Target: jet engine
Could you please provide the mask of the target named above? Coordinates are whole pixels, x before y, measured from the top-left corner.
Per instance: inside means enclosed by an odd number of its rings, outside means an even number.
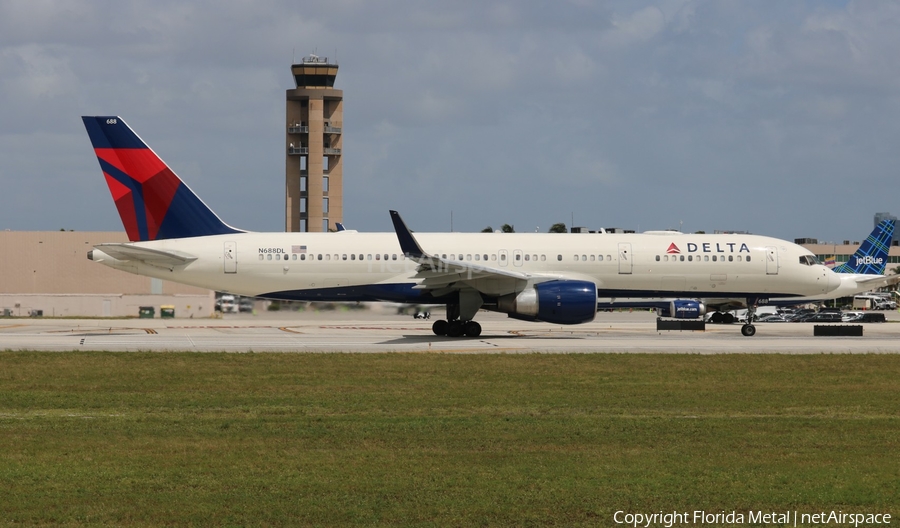
[[[661,317],[669,317],[679,319],[696,319],[706,315],[706,307],[703,303],[693,300],[675,300],[670,302],[668,308],[657,308],[657,314]]]
[[[558,324],[577,324],[593,321],[597,310],[597,287],[592,281],[556,280],[537,284],[533,287],[518,293],[505,295],[498,298],[497,307],[498,311],[506,313],[515,318],[541,321]]]

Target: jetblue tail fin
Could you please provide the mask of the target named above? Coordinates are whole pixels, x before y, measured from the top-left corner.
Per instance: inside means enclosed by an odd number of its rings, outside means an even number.
[[[83,121],[130,241],[142,241],[224,234],[242,232],[227,225],[186,186],[178,177],[128,126],[119,116],[83,116]]]
[[[888,254],[892,241],[895,224],[894,220],[885,220],[880,222],[855,253],[850,257],[849,261],[834,268],[833,272],[840,273],[875,275],[883,275],[888,261]]]

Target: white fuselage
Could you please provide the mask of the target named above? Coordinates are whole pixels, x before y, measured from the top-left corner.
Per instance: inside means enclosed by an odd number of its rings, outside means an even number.
[[[805,248],[780,239],[751,235],[626,234],[582,234],[418,233],[414,236],[426,253],[459,263],[461,268],[470,265],[528,274],[537,282],[554,279],[594,281],[601,296],[653,297],[657,296],[782,298],[824,295],[839,287],[841,280],[827,267],[803,261],[812,254]],[[313,300],[387,300],[401,302],[429,302],[414,289],[418,264],[403,256],[395,233],[243,233],[134,243],[134,246],[188,254],[197,258],[183,266],[157,266],[138,260],[117,260],[102,253],[102,246],[94,250],[94,260],[125,271],[240,295]],[[510,282],[487,280],[475,286],[485,295],[509,293]]]

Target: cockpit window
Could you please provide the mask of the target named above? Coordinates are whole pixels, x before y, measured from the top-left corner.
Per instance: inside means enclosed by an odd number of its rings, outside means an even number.
[[[799,257],[799,262],[804,265],[811,266],[819,264],[815,256],[811,255],[804,255]]]

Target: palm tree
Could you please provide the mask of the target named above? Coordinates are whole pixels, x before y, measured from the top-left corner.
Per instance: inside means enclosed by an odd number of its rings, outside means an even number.
[[[513,226],[509,224],[503,224],[501,227],[501,231],[504,233],[515,233],[514,226]]]
[[[567,233],[568,231],[565,224],[563,223],[556,223],[551,226],[551,227],[548,232],[551,233]]]

